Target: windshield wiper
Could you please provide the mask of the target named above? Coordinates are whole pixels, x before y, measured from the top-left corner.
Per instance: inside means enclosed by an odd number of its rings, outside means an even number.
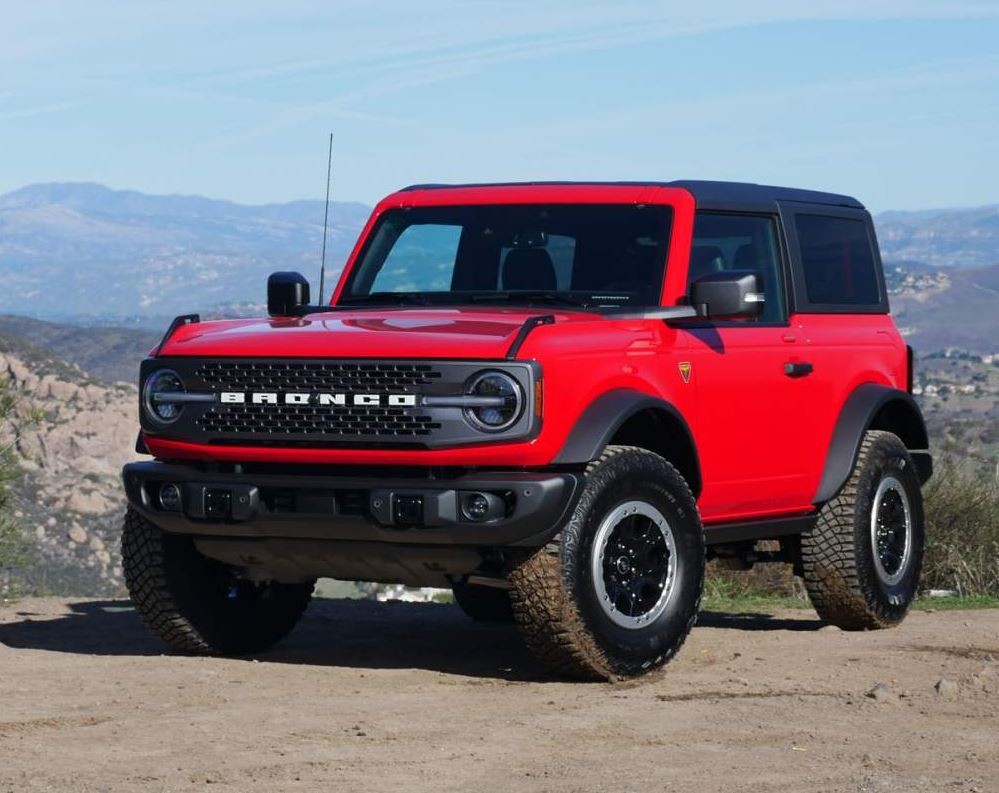
[[[337,304],[342,306],[351,305],[367,305],[380,303],[390,305],[432,305],[425,294],[416,292],[374,292],[368,294],[344,296]]]
[[[581,308],[588,307],[585,302],[562,293],[550,291],[521,291],[502,291],[486,293],[476,293],[467,298],[472,302],[513,302],[540,303],[571,306]]]

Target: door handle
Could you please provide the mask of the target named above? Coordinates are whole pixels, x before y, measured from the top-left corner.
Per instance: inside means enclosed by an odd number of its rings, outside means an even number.
[[[794,378],[806,376],[812,372],[814,368],[811,362],[786,362],[784,365],[784,372],[786,376]]]

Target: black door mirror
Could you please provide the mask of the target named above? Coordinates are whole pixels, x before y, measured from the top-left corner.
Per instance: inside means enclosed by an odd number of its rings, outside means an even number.
[[[759,315],[764,301],[764,296],[760,289],[760,275],[754,270],[728,270],[709,274],[700,278],[691,285],[690,301],[698,316],[711,319],[752,318]]]
[[[277,317],[286,316],[301,316],[305,314],[310,300],[310,289],[308,280],[298,272],[275,272],[268,277],[267,286],[268,315]]]

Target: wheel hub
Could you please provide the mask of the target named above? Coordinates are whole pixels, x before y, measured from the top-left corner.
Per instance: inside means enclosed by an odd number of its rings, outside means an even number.
[[[870,523],[871,542],[875,567],[879,578],[887,585],[891,586],[900,582],[906,573],[911,555],[912,535],[912,522],[910,506],[904,487],[899,480],[891,476],[886,476],[881,481],[873,499]]]
[[[676,573],[676,549],[672,531],[665,517],[657,508],[645,502],[636,500],[626,502],[611,510],[601,523],[594,538],[591,570],[598,601],[605,614],[617,625],[631,629],[641,628],[660,616],[669,602]]]

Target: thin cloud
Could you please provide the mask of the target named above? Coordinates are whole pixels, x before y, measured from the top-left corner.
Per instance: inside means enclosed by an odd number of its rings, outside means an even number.
[[[77,101],[65,101],[61,102],[6,110],[0,109],[0,120],[7,120],[28,118],[38,116],[62,112],[81,106],[81,102]]]
[[[533,2],[472,6],[437,3],[421,4],[418,21],[399,11],[413,11],[411,4],[387,3],[380,6],[378,26],[365,25],[349,13],[331,14],[316,20],[318,31],[329,25],[329,47],[338,53],[324,58],[294,59],[192,75],[190,82],[230,87],[270,80],[275,86],[348,75],[355,80],[382,75],[394,77],[436,66],[444,69],[456,65],[469,69],[499,63],[578,51],[615,48],[644,42],[779,23],[829,20],[958,19],[999,16],[999,4],[978,2],[950,3],[886,0],[841,0],[807,3],[773,0],[751,4],[740,2],[715,3],[709,8],[678,4],[620,3],[612,5],[560,4],[541,6]],[[339,30],[351,30],[353,34],[338,42]],[[427,74],[411,78],[418,84],[427,84]],[[419,32],[429,30],[434,34],[420,37]],[[312,42],[307,34],[302,42]]]

